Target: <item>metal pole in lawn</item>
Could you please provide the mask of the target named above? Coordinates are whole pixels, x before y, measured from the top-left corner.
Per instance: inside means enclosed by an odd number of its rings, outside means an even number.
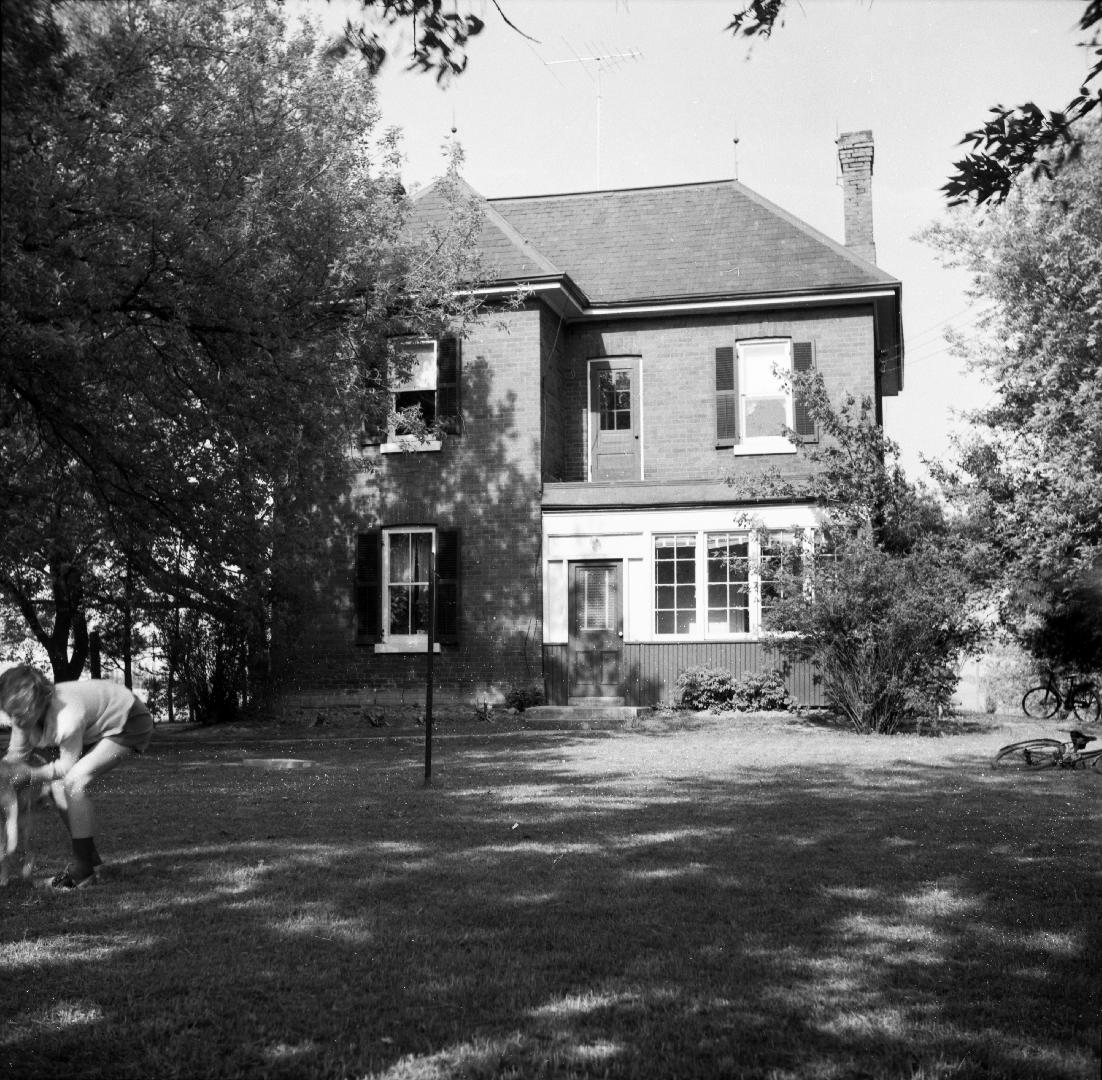
[[[436,582],[436,567],[435,534],[429,556],[426,675],[425,712],[425,751],[424,784],[429,787],[431,782],[433,711],[433,677],[435,634]]]

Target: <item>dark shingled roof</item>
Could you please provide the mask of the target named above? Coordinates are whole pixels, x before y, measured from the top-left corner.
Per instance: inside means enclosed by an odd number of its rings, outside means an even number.
[[[480,241],[485,282],[567,275],[592,303],[711,297],[747,297],[894,284],[896,279],[733,180],[673,186],[485,200],[467,187],[466,191],[483,205],[484,223]],[[435,184],[414,196],[414,227],[442,220],[445,206]]]

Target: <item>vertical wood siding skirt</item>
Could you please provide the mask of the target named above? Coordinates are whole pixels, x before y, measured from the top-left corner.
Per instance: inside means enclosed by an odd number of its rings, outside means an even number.
[[[806,662],[787,665],[781,656],[767,650],[758,642],[673,642],[669,643],[625,643],[622,656],[626,704],[644,706],[674,701],[677,694],[677,679],[681,672],[692,667],[714,667],[730,671],[736,679],[746,673],[778,668],[785,672],[786,686],[801,705],[821,706],[824,702],[812,664]],[[569,696],[568,673],[568,647],[564,644],[543,645],[545,695],[548,704],[567,705]]]

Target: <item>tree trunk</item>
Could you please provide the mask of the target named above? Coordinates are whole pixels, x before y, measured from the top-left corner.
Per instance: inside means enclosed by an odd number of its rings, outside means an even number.
[[[82,672],[88,655],[88,628],[83,606],[84,600],[82,572],[78,566],[59,555],[50,561],[52,591],[54,600],[54,621],[52,629],[43,641],[50,659],[55,682],[76,680]]]

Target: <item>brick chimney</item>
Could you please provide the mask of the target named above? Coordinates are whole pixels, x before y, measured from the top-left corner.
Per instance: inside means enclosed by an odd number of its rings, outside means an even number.
[[[876,263],[876,255],[873,228],[871,185],[873,171],[874,147],[872,132],[866,130],[841,134],[836,141],[844,191],[844,225],[845,245],[855,253],[871,262]]]

